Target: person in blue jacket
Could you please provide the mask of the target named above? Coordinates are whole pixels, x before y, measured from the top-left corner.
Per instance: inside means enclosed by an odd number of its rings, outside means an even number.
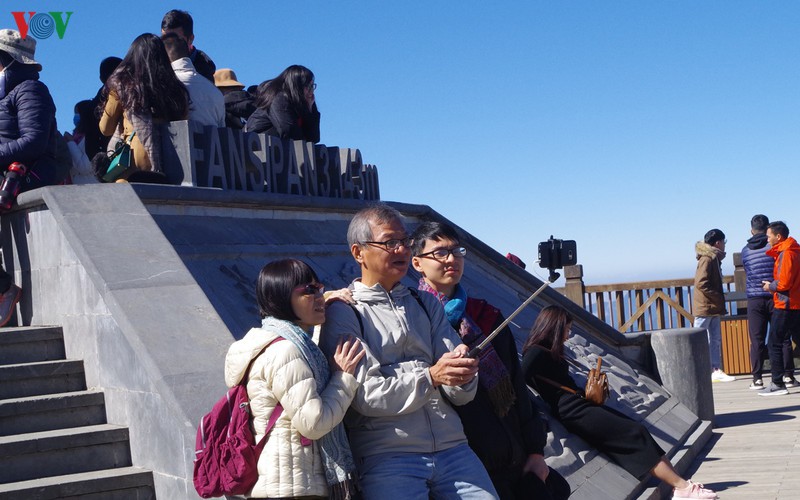
[[[751,223],[751,235],[741,253],[742,262],[746,277],[747,313],[750,342],[750,353],[751,371],[753,380],[750,385],[750,389],[758,390],[763,389],[762,373],[764,361],[768,356],[765,342],[769,323],[771,319],[773,308],[772,293],[762,290],[763,281],[771,281],[773,277],[774,259],[765,253],[770,247],[767,241],[766,230],[769,224],[769,219],[763,213],[752,216]],[[788,342],[784,346],[784,383],[793,388],[797,383],[793,375],[794,365],[791,353],[791,340],[787,338]]]
[[[69,165],[58,160],[61,154],[69,154],[63,139],[58,132],[55,115],[56,108],[47,86],[38,79],[42,66],[35,59],[36,40],[30,36],[23,38],[18,31],[10,29],[0,29],[0,171],[6,177],[10,165],[16,162],[24,165],[25,171],[20,180],[21,192],[61,182],[68,171]],[[0,326],[7,324],[13,310],[21,295],[21,289],[12,283],[12,277],[0,266]]]

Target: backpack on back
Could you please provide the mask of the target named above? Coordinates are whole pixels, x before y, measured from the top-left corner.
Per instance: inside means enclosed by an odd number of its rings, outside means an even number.
[[[264,437],[256,444],[250,425],[250,407],[246,387],[252,363],[273,343],[283,339],[279,337],[266,346],[250,363],[242,381],[227,392],[201,420],[197,433],[193,477],[194,486],[198,494],[204,498],[218,497],[224,495],[241,495],[251,490],[258,478],[257,462],[260,454],[272,429],[283,410],[280,404],[275,407],[267,425]]]

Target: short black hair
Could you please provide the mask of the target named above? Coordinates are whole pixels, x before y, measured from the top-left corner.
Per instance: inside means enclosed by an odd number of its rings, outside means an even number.
[[[458,235],[454,228],[447,223],[432,221],[427,221],[420,224],[415,230],[412,236],[413,240],[411,250],[413,256],[419,255],[425,247],[425,242],[429,240],[437,240],[448,239],[456,242],[460,242]]]
[[[751,222],[751,230],[761,233],[765,232],[770,223],[768,217],[762,214],[757,214],[752,217]]]
[[[122,59],[115,56],[107,57],[101,61],[99,69],[99,76],[102,83],[105,84],[107,80],[114,71],[119,65],[122,61]]]
[[[314,282],[319,282],[317,275],[311,267],[301,260],[289,258],[270,262],[261,269],[256,286],[256,295],[261,319],[270,316],[280,320],[295,321],[299,319],[294,313],[291,303],[292,293],[295,287]]]
[[[768,224],[768,229],[771,229],[774,234],[780,235],[784,238],[788,238],[789,234],[789,230],[786,224],[782,221],[776,221]]]
[[[165,49],[171,62],[173,62],[179,59],[189,56],[189,49],[186,41],[173,32],[169,32],[161,36],[161,38],[164,43]]]
[[[705,234],[704,238],[704,242],[710,245],[712,245],[717,242],[725,239],[725,234],[719,229],[711,229]]]
[[[161,26],[162,32],[168,30],[182,28],[184,34],[188,37],[193,35],[193,20],[190,14],[186,11],[173,9],[167,12],[162,19]]]

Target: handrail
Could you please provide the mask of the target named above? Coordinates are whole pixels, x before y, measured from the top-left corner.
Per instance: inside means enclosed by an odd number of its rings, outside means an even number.
[[[681,328],[693,325],[694,317],[691,307],[694,290],[694,278],[664,280],[656,280],[596,285],[582,285],[582,266],[575,266],[567,275],[567,283],[562,292],[598,318],[623,333],[670,328]],[[723,276],[724,291],[728,294],[736,290],[737,282],[733,276]],[[726,303],[729,313],[738,313],[736,302],[730,299]]]

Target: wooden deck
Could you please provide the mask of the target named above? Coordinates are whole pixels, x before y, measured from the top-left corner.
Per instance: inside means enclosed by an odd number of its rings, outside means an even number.
[[[747,389],[751,381],[749,376],[740,376],[732,383],[713,383],[716,417],[714,423],[713,437],[688,472],[693,479],[718,492],[720,499],[797,500],[800,495],[800,388],[789,389],[790,395],[767,397],[758,396],[756,391]],[[768,385],[769,375],[765,374],[764,381]]]

